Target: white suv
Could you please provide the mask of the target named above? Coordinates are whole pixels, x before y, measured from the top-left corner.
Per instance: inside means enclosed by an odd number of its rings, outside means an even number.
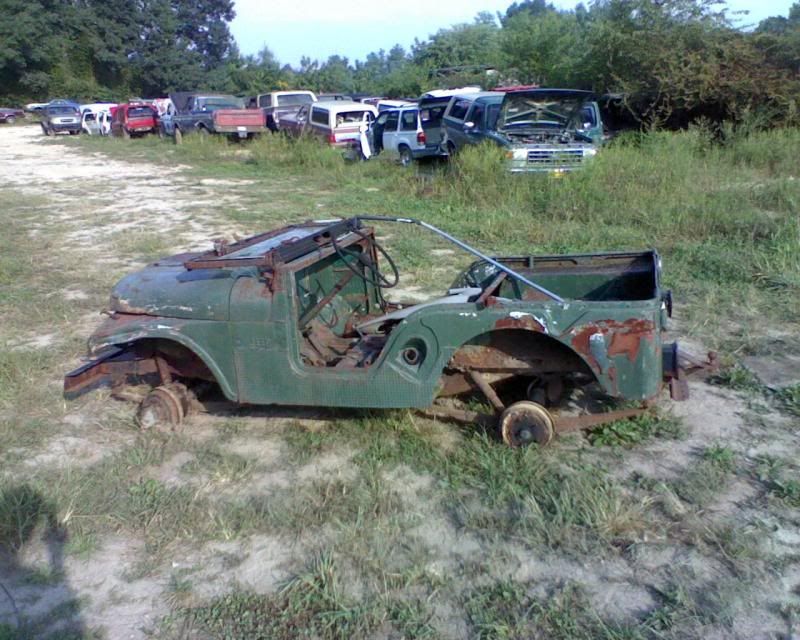
[[[372,152],[376,155],[384,151],[391,156],[396,158],[405,166],[410,165],[414,159],[443,155],[440,147],[441,135],[441,119],[448,100],[434,101],[428,105],[424,100],[418,105],[410,105],[382,111],[371,125],[368,135]]]

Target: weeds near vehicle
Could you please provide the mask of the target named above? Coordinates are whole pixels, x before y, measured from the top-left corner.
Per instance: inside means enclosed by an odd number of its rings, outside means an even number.
[[[447,478],[455,490],[462,488],[478,491],[478,501],[455,500],[453,508],[466,527],[477,533],[498,531],[511,538],[525,540],[528,544],[577,549],[597,548],[614,540],[635,538],[644,526],[640,506],[624,495],[616,484],[595,470],[580,467],[568,468],[551,460],[532,447],[519,452],[500,444],[490,444],[480,437],[474,437],[459,448],[446,463]]]
[[[589,432],[587,437],[592,445],[599,446],[630,447],[654,438],[662,438],[677,439],[682,437],[686,432],[680,420],[672,416],[646,414],[631,419],[619,420],[599,427]]]
[[[725,486],[730,476],[735,469],[733,452],[726,448],[718,445],[713,445],[702,452],[700,460],[691,465],[673,485],[675,492],[683,499],[699,507],[705,506],[713,500]]]
[[[370,637],[380,624],[386,624],[407,638],[433,638],[433,630],[425,620],[430,615],[422,602],[395,600],[390,593],[373,593],[359,599],[348,593],[342,582],[337,564],[330,552],[322,552],[315,559],[309,568],[290,579],[275,596],[264,596],[243,592],[235,592],[217,599],[202,607],[187,610],[183,613],[196,629],[231,640],[244,640],[252,638],[272,638],[276,640],[303,637],[339,640]]]
[[[635,628],[605,623],[592,609],[585,595],[579,586],[572,584],[540,600],[529,596],[524,586],[509,580],[473,590],[467,597],[465,607],[474,637],[484,639],[522,640],[535,637],[557,640],[616,640],[644,638]]]
[[[729,473],[735,471],[735,454],[730,448],[717,444],[706,448],[702,455],[703,459],[708,462],[713,466],[721,471]]]
[[[120,232],[115,242],[116,250],[121,254],[134,256],[136,260],[143,262],[150,262],[164,256],[167,252],[169,245],[168,239],[162,234],[156,232],[139,229],[134,229]]]
[[[763,391],[763,386],[759,379],[751,370],[740,364],[736,364],[723,370],[712,378],[712,382],[740,391],[745,391],[753,393],[759,393]]]
[[[770,496],[779,500],[790,507],[800,507],[800,482],[796,478],[797,469],[787,469],[790,465],[786,460],[769,456],[762,456],[757,459],[755,472],[757,477],[766,488]]]
[[[796,417],[800,417],[800,383],[792,386],[781,388],[776,394],[776,396],[783,409],[788,413]]]

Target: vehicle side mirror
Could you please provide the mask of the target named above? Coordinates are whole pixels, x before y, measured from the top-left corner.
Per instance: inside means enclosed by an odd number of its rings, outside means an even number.
[[[463,130],[466,132],[470,132],[474,130],[475,128],[475,123],[471,121],[467,121],[469,122],[465,122],[463,126]]]

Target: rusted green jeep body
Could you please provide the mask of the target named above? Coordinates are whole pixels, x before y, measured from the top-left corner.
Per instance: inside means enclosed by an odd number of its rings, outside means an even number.
[[[382,285],[389,279],[373,277],[380,257],[373,230],[358,218],[289,226],[202,254],[185,254],[163,259],[123,279],[112,292],[109,319],[89,338],[89,351],[94,360],[66,376],[65,391],[72,396],[103,380],[118,384],[124,376],[158,373],[163,381],[201,379],[217,382],[227,399],[238,403],[381,408],[426,408],[439,396],[457,395],[475,388],[475,372],[491,385],[513,378],[547,381],[570,377],[584,384],[596,381],[609,396],[634,401],[654,399],[677,365],[670,350],[661,345],[669,301],[660,288],[660,261],[656,252],[481,259],[472,264],[441,299],[408,307],[384,301]]]

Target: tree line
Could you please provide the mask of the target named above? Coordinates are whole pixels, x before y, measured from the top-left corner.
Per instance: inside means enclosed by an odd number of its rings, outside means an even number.
[[[0,98],[6,102],[62,96],[90,99],[126,99],[132,96],[158,96],[172,90],[213,90],[248,95],[280,88],[310,88],[320,92],[362,92],[393,97],[416,96],[429,89],[477,83],[485,87],[517,83],[589,89],[604,95],[621,110],[646,126],[680,126],[697,119],[777,125],[800,124],[800,1],[794,3],[787,16],[774,16],[748,29],[737,28],[724,3],[716,0],[597,0],[570,10],[559,10],[544,0],[520,0],[500,14],[479,13],[473,21],[443,29],[406,49],[398,45],[354,61],[336,54],[323,61],[303,58],[298,68],[281,64],[267,47],[254,56],[240,53],[227,25],[234,17],[233,0],[1,0],[0,5]]]

